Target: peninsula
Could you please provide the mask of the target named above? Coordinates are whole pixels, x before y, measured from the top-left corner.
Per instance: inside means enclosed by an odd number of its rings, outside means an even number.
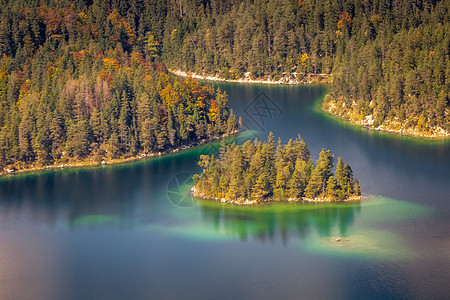
[[[164,60],[168,68],[178,75],[189,74],[194,77],[231,82],[267,84],[304,84],[326,82],[329,90],[322,108],[333,115],[370,129],[424,137],[446,139],[450,138],[450,55],[448,43],[450,28],[450,4],[448,0],[428,1],[357,1],[351,0],[335,1],[331,0],[283,1],[266,0],[262,1],[225,1],[190,6],[185,3],[177,8],[180,13],[179,23],[166,26],[162,36]]]
[[[250,205],[273,201],[289,201],[293,202],[302,201],[316,202],[343,201],[357,201],[361,199],[361,188],[350,167],[339,156],[334,173],[333,168],[334,157],[329,150],[322,149],[315,165],[311,159],[310,153],[306,144],[299,135],[295,140],[290,139],[287,144],[283,144],[279,138],[277,146],[272,133],[270,133],[266,142],[260,142],[256,138],[253,142],[249,140],[242,145],[233,144],[226,146],[222,144],[218,157],[201,155],[198,163],[203,169],[202,173],[193,176],[196,185],[192,188],[192,196],[228,203]]]

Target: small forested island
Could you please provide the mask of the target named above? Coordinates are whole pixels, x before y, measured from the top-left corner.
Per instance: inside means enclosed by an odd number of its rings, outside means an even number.
[[[313,202],[336,201],[356,201],[361,199],[361,188],[350,166],[339,157],[333,174],[333,165],[334,157],[329,150],[322,149],[315,165],[310,157],[310,153],[306,144],[299,135],[295,140],[290,139],[286,145],[279,140],[276,146],[272,132],[266,141],[261,142],[256,139],[252,142],[248,140],[242,145],[231,144],[227,146],[223,143],[217,158],[213,156],[201,155],[198,163],[203,169],[202,173],[194,175],[195,186],[191,189],[193,196],[201,198],[236,204],[250,205],[273,201],[308,201]]]

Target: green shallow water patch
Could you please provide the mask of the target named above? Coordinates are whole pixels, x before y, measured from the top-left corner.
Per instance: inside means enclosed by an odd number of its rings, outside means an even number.
[[[367,223],[383,224],[397,222],[404,220],[427,217],[434,213],[434,209],[422,205],[380,196],[370,196],[369,200],[361,202],[362,213],[361,217],[361,221]]]
[[[398,260],[413,259],[416,255],[407,244],[402,234],[396,231],[395,227],[391,230],[382,229],[385,225],[389,225],[406,220],[413,220],[431,215],[433,210],[427,207],[403,201],[378,196],[358,203],[321,203],[317,204],[289,203],[273,203],[257,206],[240,206],[205,200],[195,200],[195,204],[191,207],[182,209],[172,208],[168,213],[168,224],[149,225],[147,229],[156,230],[170,234],[174,234],[194,239],[213,240],[239,239],[244,241],[249,239],[258,240],[262,242],[270,240],[281,240],[285,243],[298,242],[309,252],[333,256],[341,256],[370,259],[393,259]],[[335,242],[337,236],[342,237],[342,242]]]
[[[239,206],[204,200],[197,201],[201,212],[203,222],[206,227],[208,223],[213,225],[217,228],[222,228],[223,231],[242,238],[255,238],[261,240],[281,238],[286,242],[292,239],[303,239],[307,238],[312,234],[319,233],[320,236],[327,236],[337,228],[341,234],[345,234],[354,222],[360,210],[360,203],[330,204],[329,203],[317,204],[289,203],[273,203],[256,206]]]
[[[308,236],[309,232],[320,232],[325,236],[335,227],[340,228],[344,233],[354,220],[354,213],[358,212],[359,203],[338,205],[328,204],[309,204],[275,203],[252,207],[229,205],[225,205],[217,202],[205,200],[195,200],[195,204],[190,207],[185,206],[181,207],[172,206],[167,213],[167,224],[157,228],[173,233],[182,234],[195,238],[210,238],[214,239],[223,238],[236,238],[244,240],[251,238],[262,240],[278,238],[289,239],[295,239]],[[179,188],[179,190],[187,190],[186,185]],[[149,226],[153,230],[156,226]],[[182,198],[181,192],[178,197]]]
[[[304,248],[313,253],[318,253],[330,256],[337,256],[353,258],[384,260],[396,260],[394,261],[410,260],[416,258],[417,254],[407,245],[399,234],[392,232],[377,230],[371,230],[364,229],[358,230],[353,233],[343,237],[338,241],[336,236],[324,237],[313,239],[308,239],[303,245]]]

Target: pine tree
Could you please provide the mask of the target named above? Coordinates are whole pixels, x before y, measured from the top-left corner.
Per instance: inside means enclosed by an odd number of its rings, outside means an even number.
[[[306,186],[309,181],[309,177],[311,172],[312,161],[306,162],[303,160],[297,159],[296,163],[295,168],[291,177],[288,182],[289,196],[293,198],[298,198],[302,196],[305,190]]]
[[[168,147],[169,143],[169,141],[167,131],[164,125],[163,124],[160,128],[159,132],[157,135],[157,140],[158,150],[162,151],[166,149]]]
[[[227,134],[230,134],[234,132],[238,129],[238,123],[237,123],[235,115],[234,116],[233,111],[231,108],[230,113],[227,122]]]
[[[322,180],[322,194],[326,193],[325,192],[326,187],[326,183],[329,177],[332,176],[333,160],[333,156],[330,154],[330,150],[328,150],[322,149],[322,150],[319,155],[319,158],[316,163],[317,165],[318,171]]]
[[[269,180],[267,174],[263,172],[257,179],[252,191],[252,199],[259,201],[265,198],[269,192],[268,188]]]
[[[76,158],[82,158],[86,156],[89,152],[89,136],[87,124],[86,120],[81,120],[72,124],[69,128],[67,134],[66,150],[69,155]]]
[[[237,177],[233,177],[230,182],[228,188],[226,196],[227,199],[236,200],[239,196],[239,188],[238,188],[240,184]]]
[[[115,132],[113,132],[110,137],[105,147],[106,149],[108,159],[113,159],[117,158],[120,152],[120,143],[118,134]]]
[[[345,171],[343,162],[341,157],[339,155],[338,160],[338,161],[336,165],[335,177],[337,181],[337,182],[341,187],[344,186],[347,180],[346,171]]]
[[[360,196],[361,194],[361,187],[358,181],[358,180],[355,179],[354,186],[355,186],[354,189],[354,193],[356,196]]]
[[[308,198],[314,198],[318,196],[322,193],[323,189],[323,173],[320,167],[316,166],[313,171],[312,171],[310,180],[305,190],[305,196]]]

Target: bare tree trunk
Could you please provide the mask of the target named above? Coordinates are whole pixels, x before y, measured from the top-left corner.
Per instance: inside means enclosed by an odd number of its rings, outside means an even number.
[[[178,2],[179,8],[180,18],[184,17],[183,16],[183,10],[182,8],[183,0],[176,0],[177,4]]]

